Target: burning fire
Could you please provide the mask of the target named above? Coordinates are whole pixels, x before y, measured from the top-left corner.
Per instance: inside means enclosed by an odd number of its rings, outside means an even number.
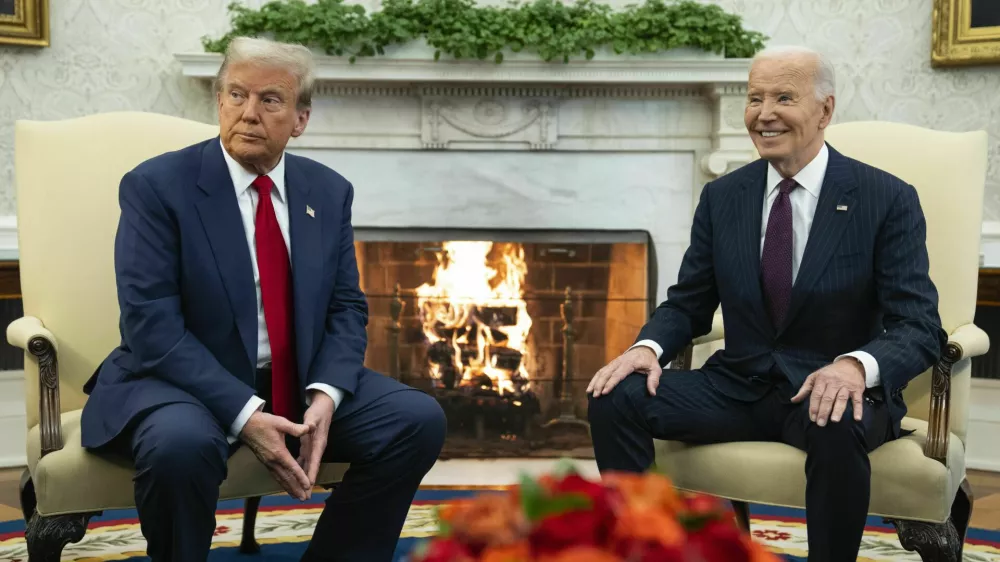
[[[423,317],[423,330],[431,345],[429,356],[432,376],[451,388],[487,375],[500,394],[526,388],[528,377],[526,362],[528,358],[527,339],[532,323],[527,311],[522,288],[527,269],[525,264],[523,247],[519,244],[507,244],[503,248],[500,270],[490,267],[487,257],[493,248],[493,243],[488,241],[450,241],[443,244],[431,284],[425,283],[416,289],[417,305]]]

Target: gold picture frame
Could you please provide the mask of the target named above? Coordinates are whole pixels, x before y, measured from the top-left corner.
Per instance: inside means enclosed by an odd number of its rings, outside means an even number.
[[[932,19],[932,39],[931,60],[932,66],[957,66],[1000,63],[1000,0],[934,0]]]
[[[11,45],[49,47],[49,23],[48,0],[0,0],[0,45]]]

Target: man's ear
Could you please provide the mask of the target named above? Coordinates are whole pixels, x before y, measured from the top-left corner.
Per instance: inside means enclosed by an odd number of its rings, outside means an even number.
[[[297,111],[297,120],[292,132],[292,137],[298,137],[304,133],[311,113],[311,107]]]
[[[835,96],[830,95],[823,101],[822,108],[823,114],[820,123],[820,129],[825,129],[831,122],[835,107]]]

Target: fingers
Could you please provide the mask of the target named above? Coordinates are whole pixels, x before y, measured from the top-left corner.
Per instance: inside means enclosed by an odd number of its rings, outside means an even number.
[[[798,403],[805,399],[809,395],[813,388],[815,381],[816,375],[812,374],[805,380],[802,386],[797,394],[791,398],[791,402]]]
[[[611,368],[612,369],[615,362],[614,361],[598,370],[598,371],[591,380],[586,390],[586,394],[592,394],[596,388],[604,382],[602,382],[606,377]]]
[[[629,374],[634,371],[631,365],[624,362],[618,364],[609,377],[604,382],[602,386],[598,388],[594,395],[595,397],[609,394],[616,385]]]
[[[814,385],[810,395],[809,417],[812,422],[817,422],[820,407],[826,387],[826,383],[822,381],[814,382]]]
[[[863,392],[859,390],[855,390],[851,392],[851,396],[853,400],[853,405],[854,419],[859,422],[862,421],[863,415],[863,409],[864,405],[863,398]]]
[[[655,396],[659,385],[660,378],[662,374],[662,370],[657,364],[647,375],[647,389],[651,396]]]
[[[833,404],[832,412],[829,419],[833,422],[837,422],[841,421],[842,416],[846,408],[851,392],[845,387],[840,387],[836,394]]]
[[[300,453],[297,459],[298,465],[304,470],[306,470],[307,464],[313,444],[313,439],[311,435],[305,435],[300,440]]]
[[[308,500],[311,494],[311,489],[304,471],[286,451],[284,455],[274,462],[267,466],[275,479],[289,495],[301,501]]]
[[[277,430],[283,433],[296,437],[301,437],[310,433],[313,431],[313,426],[302,424],[293,423],[285,418],[278,416],[272,416],[274,419],[274,424]]]
[[[317,437],[312,444],[309,454],[306,458],[307,465],[304,468],[311,486],[315,485],[318,478],[318,474],[323,454],[325,452],[326,444],[325,438]]]

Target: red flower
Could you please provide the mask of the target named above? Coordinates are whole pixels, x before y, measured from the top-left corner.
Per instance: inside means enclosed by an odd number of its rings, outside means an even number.
[[[732,522],[728,520],[713,520],[708,522],[699,530],[689,535],[689,545],[694,551],[699,553],[702,559],[708,562],[751,562],[752,554],[748,540],[739,528]]]
[[[427,548],[422,554],[418,554],[416,558],[416,562],[473,562],[473,558],[468,549],[460,543],[452,539],[446,538],[440,538],[426,544]]]
[[[563,513],[545,516],[539,522],[529,538],[533,551],[540,554],[552,554],[572,546],[605,545],[614,524],[614,515],[611,507],[608,489],[600,485],[586,480],[577,474],[571,474],[561,480],[545,483],[550,494],[556,497],[566,494],[584,495],[589,501],[589,508],[572,508]]]
[[[213,531],[213,536],[219,536],[230,531],[230,528],[226,526],[219,526]]]

